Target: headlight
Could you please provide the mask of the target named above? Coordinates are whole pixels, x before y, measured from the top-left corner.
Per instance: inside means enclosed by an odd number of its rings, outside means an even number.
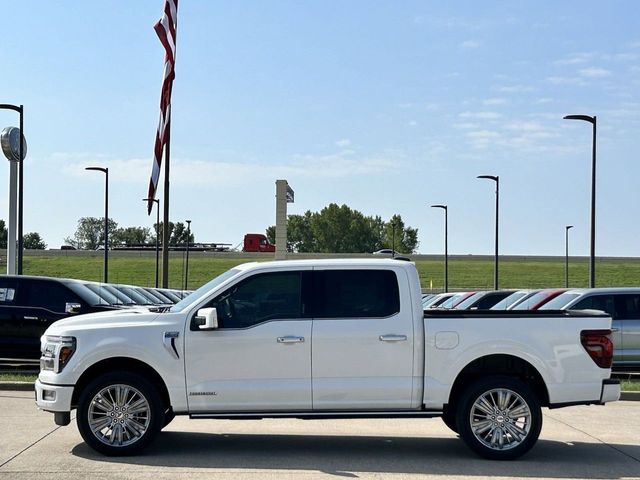
[[[41,349],[42,355],[40,359],[40,364],[41,370],[49,370],[59,374],[64,368],[76,350],[76,341],[75,337],[67,336],[43,336],[41,340]]]

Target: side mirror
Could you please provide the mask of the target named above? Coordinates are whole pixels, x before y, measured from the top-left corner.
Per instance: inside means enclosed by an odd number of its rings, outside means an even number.
[[[75,314],[79,313],[81,308],[81,304],[79,303],[67,302],[65,305],[65,313],[70,314]]]
[[[200,330],[214,330],[218,328],[218,323],[217,312],[216,308],[204,308],[197,311],[195,318],[195,323]]]

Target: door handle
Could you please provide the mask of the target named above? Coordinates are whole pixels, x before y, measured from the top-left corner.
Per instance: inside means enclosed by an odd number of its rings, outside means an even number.
[[[305,337],[291,336],[285,336],[283,337],[277,337],[277,342],[280,343],[303,343],[305,339],[303,338]]]
[[[25,319],[23,320],[39,320],[39,317],[35,316],[26,316],[26,314],[23,318]]]
[[[610,329],[612,330],[610,331],[615,332],[619,332],[620,330],[620,328],[615,327]]]
[[[379,336],[379,340],[385,342],[395,342],[406,341],[408,336],[404,335],[388,334],[386,335],[381,335]]]

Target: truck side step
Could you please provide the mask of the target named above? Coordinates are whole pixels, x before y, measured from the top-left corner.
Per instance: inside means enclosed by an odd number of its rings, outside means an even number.
[[[192,419],[248,419],[281,418],[293,418],[309,420],[316,419],[337,419],[374,418],[430,418],[442,416],[442,411],[428,410],[400,410],[396,411],[312,411],[284,412],[252,412],[196,413],[188,415]]]

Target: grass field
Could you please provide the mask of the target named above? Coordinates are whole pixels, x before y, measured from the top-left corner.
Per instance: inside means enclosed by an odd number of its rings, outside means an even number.
[[[564,257],[502,257],[500,261],[500,288],[536,288],[564,286]],[[58,255],[44,251],[37,255],[24,255],[24,274],[76,278],[97,281],[102,280],[103,258],[99,253],[91,255]],[[470,256],[449,258],[449,289],[493,289],[493,259],[489,257]],[[238,264],[258,259],[264,261],[273,258],[268,253],[261,257],[232,254],[213,255],[200,252],[192,252],[189,263],[189,289],[196,288],[222,272]],[[155,257],[151,255],[139,255],[119,256],[115,254],[109,260],[109,282],[153,286],[155,277]],[[607,258],[596,261],[597,286],[640,286],[640,258]],[[417,256],[416,263],[423,288],[441,289],[443,285],[443,262],[441,258]],[[575,258],[571,260],[569,281],[571,287],[586,287],[588,283],[588,258]],[[170,259],[170,287],[178,289],[183,282],[183,257],[179,253]]]

